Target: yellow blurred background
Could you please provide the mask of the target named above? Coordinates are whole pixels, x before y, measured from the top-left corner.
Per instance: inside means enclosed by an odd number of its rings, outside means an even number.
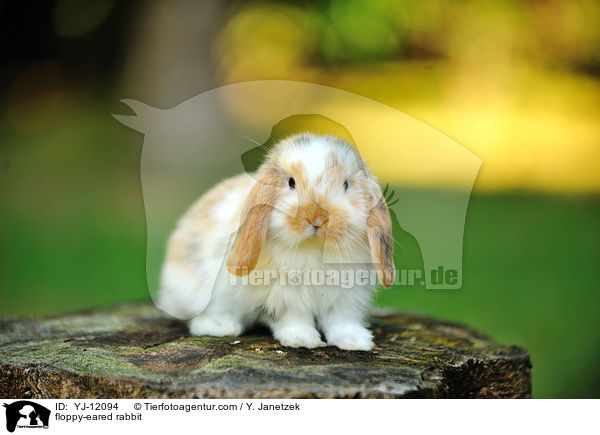
[[[345,89],[390,105],[429,124],[462,144],[484,160],[475,188],[479,190],[524,189],[551,191],[597,192],[600,188],[600,121],[600,84],[596,77],[600,62],[600,3],[593,1],[542,1],[520,2],[483,1],[457,2],[432,1],[425,2],[390,0],[365,2],[351,1],[320,2],[312,7],[271,2],[253,2],[243,6],[217,36],[215,55],[222,83],[269,78],[307,81]],[[368,159],[375,171],[386,166],[386,156],[373,151]]]

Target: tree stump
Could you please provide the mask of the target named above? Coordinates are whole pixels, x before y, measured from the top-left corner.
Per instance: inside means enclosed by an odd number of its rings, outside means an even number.
[[[10,398],[525,398],[531,395],[531,363],[526,349],[498,345],[485,336],[462,326],[412,314],[381,312],[372,316],[371,325],[377,346],[370,352],[344,351],[334,347],[325,347],[312,350],[287,348],[274,341],[266,330],[254,330],[241,337],[191,337],[184,323],[161,314],[152,304],[143,303],[52,318],[0,320],[0,396]]]

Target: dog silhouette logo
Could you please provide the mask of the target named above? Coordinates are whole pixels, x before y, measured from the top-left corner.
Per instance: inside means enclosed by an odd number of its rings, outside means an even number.
[[[51,411],[43,406],[31,401],[22,400],[7,404],[2,404],[6,409],[6,427],[9,432],[14,432],[16,428],[48,428]]]
[[[462,262],[463,237],[470,194],[482,160],[462,145],[429,125],[388,105],[339,89],[310,83],[279,80],[261,80],[232,84],[206,91],[170,108],[156,108],[132,99],[122,99],[129,113],[112,115],[121,123],[144,134],[140,171],[147,226],[146,275],[151,296],[157,304],[166,244],[176,222],[185,210],[205,192],[228,176],[245,173],[252,178],[272,145],[291,134],[306,132],[332,135],[352,144],[358,154],[368,162],[381,187],[389,185],[387,201],[393,228],[394,264],[401,269],[396,275],[399,286],[412,284],[410,273],[415,273],[415,286],[428,289],[460,289],[462,285]],[[220,280],[229,280],[226,264],[224,260],[205,279],[207,288],[214,288]],[[200,294],[189,313],[202,311],[209,304],[211,291]],[[224,250],[233,244],[235,233],[218,245]],[[161,309],[176,317],[180,313],[162,304]],[[334,254],[323,258],[328,263],[338,262]]]

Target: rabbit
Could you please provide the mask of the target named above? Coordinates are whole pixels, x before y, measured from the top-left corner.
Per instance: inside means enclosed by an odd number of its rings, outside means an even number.
[[[377,275],[384,288],[389,288],[394,280],[392,224],[388,207],[376,180],[351,144],[335,136],[300,133],[285,138],[274,145],[255,174],[244,173],[221,182],[200,198],[180,220],[169,240],[161,277],[157,306],[170,314],[188,320],[191,335],[238,336],[257,323],[267,325],[282,346],[314,348],[328,345],[347,350],[369,351],[374,348],[373,336],[367,327],[366,317],[377,283],[370,282],[345,288],[338,283],[318,285],[293,285],[282,281],[242,282],[251,272],[273,270],[367,270]]]

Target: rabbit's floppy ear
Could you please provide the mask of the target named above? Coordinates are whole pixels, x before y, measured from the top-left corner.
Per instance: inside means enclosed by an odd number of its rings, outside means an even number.
[[[381,284],[385,288],[390,288],[394,282],[395,274],[395,269],[393,259],[393,247],[392,224],[386,200],[377,182],[374,178],[369,177],[369,184],[372,202],[367,219],[367,232],[371,253],[372,259],[376,266]]]
[[[266,237],[271,212],[280,187],[280,183],[275,171],[264,171],[250,191],[243,208],[239,229],[231,251],[226,262],[227,269],[234,275],[241,276],[249,274],[255,267]]]

